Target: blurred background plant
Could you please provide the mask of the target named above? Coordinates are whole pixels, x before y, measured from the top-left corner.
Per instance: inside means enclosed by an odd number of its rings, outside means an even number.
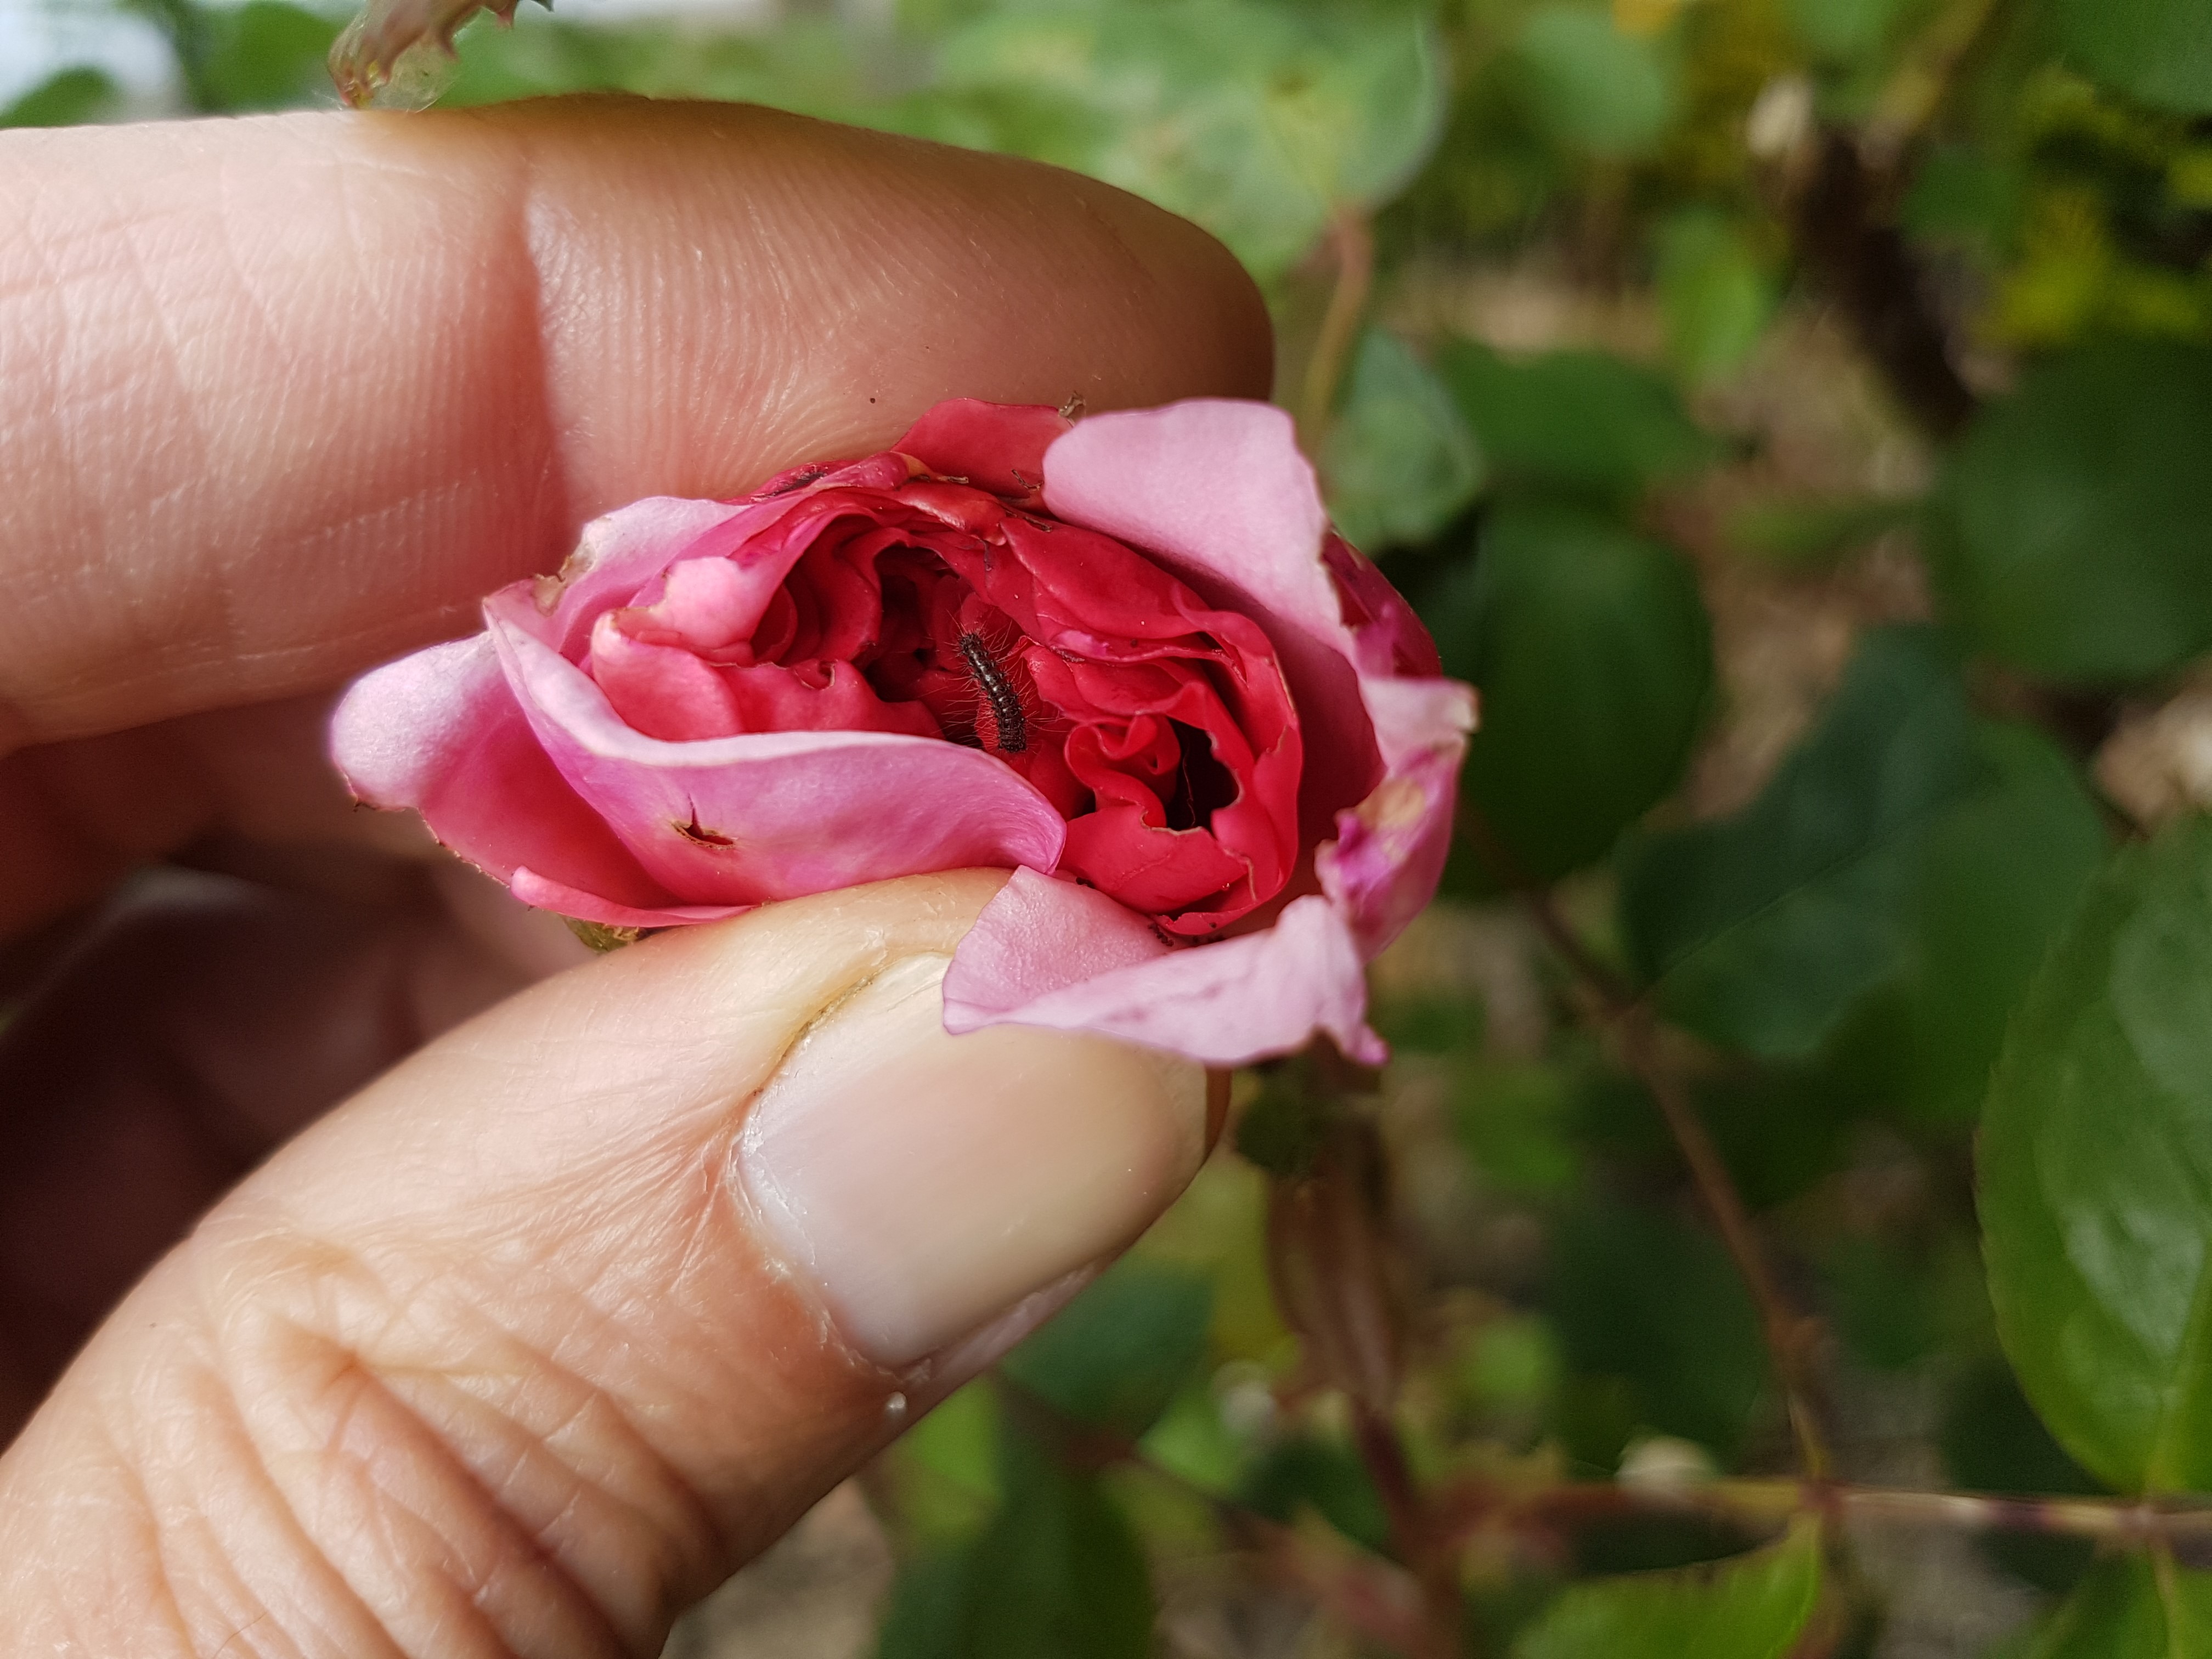
[[[562,15],[467,21],[450,66],[410,59],[387,96],[461,104],[585,88],[759,101],[1076,167],[1193,216],[1230,244],[1267,292],[1282,339],[1279,380],[1346,529],[1418,601],[1453,671],[1484,689],[1448,894],[1379,967],[1376,1006],[1396,1057],[1379,1075],[1315,1054],[1239,1079],[1235,1136],[1162,1226],[994,1376],[961,1393],[674,1642],[678,1653],[854,1653],[909,1659],[1469,1653],[1541,1659],[1979,1655],[2179,1659],[2211,1639],[2212,1383],[2212,9],[2201,0],[564,0]],[[335,102],[322,63],[343,18],[273,0],[3,0],[0,123],[33,125]],[[897,1562],[872,1635],[854,1609],[889,1573]]]

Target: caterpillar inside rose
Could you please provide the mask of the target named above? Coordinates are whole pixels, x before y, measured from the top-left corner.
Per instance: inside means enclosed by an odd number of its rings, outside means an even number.
[[[333,756],[360,799],[420,811],[441,841],[532,904],[615,927],[707,922],[766,902],[921,872],[992,866],[1016,872],[959,948],[945,984],[947,1026],[957,1032],[1004,1020],[1111,1035],[1224,1066],[1296,1049],[1322,1030],[1359,1059],[1382,1054],[1365,1023],[1364,965],[1430,898],[1442,868],[1474,696],[1442,676],[1426,632],[1376,569],[1333,533],[1286,416],[1263,404],[1208,399],[1070,422],[1051,409],[954,400],[931,410],[889,451],[791,471],[741,501],[647,499],[595,520],[558,576],[511,585],[484,601],[484,632],[388,664],[351,688],[334,720]]]

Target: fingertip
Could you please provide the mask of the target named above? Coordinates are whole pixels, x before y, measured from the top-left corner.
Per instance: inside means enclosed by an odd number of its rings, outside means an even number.
[[[1086,180],[1085,198],[1109,230],[1135,254],[1154,286],[1162,314],[1179,318],[1178,337],[1187,343],[1189,389],[1181,394],[1267,399],[1275,374],[1273,321],[1257,283],[1226,245],[1198,224],[1126,191]]]
[[[0,507],[0,573],[26,600],[0,623],[0,699],[40,741],[329,686],[399,651],[453,634],[483,592],[560,559],[583,520],[645,495],[730,496],[794,463],[868,453],[945,397],[1110,410],[1204,395],[1265,395],[1273,356],[1266,312],[1248,275],[1203,231],[1112,187],[1038,164],[740,106],[595,99],[417,115],[313,114],[61,137],[1,159],[0,341],[38,372],[0,380],[0,422],[33,464]],[[73,295],[69,352],[37,344],[61,336],[56,270]]]

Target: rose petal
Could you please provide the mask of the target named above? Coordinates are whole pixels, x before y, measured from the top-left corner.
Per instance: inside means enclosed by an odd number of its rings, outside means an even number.
[[[1042,483],[1044,454],[1054,441],[1070,429],[1070,422],[1054,410],[1041,405],[1009,405],[957,398],[935,404],[892,447],[922,461],[934,473],[960,478],[997,495],[1018,498],[1035,496]]]
[[[648,606],[607,614],[621,617],[624,631],[653,642],[676,645],[694,651],[719,651],[749,644],[798,555],[795,548],[785,559],[694,557],[671,565],[662,580],[660,599]]]
[[[1133,544],[1195,589],[1212,605],[1253,617],[1273,641],[1299,714],[1306,763],[1300,795],[1301,840],[1309,845],[1329,834],[1335,813],[1363,799],[1381,780],[1382,767],[1358,695],[1355,641],[1343,621],[1337,588],[1321,557],[1328,521],[1312,469],[1297,451],[1291,417],[1268,404],[1198,398],[1155,410],[1111,412],[1087,418],[1052,445],[1046,457],[1045,503],[1054,515]]]
[[[1110,1036],[1224,1068],[1297,1050],[1321,1030],[1362,1064],[1381,1064],[1388,1051],[1364,1023],[1366,988],[1360,951],[1334,903],[1316,895],[1293,901],[1268,930],[1214,944],[1173,951],[1159,942],[1140,918],[1097,892],[1024,870],[1017,871],[958,946],[943,986],[946,1030],[957,1034],[1001,1023]]]
[[[1432,678],[1442,675],[1442,662],[1433,640],[1408,603],[1371,562],[1334,532],[1325,541],[1322,558],[1337,586],[1341,611],[1355,638],[1356,664],[1365,675]]]
[[[617,927],[659,927],[708,923],[744,913],[748,906],[708,907],[671,905],[653,909],[619,905],[546,878],[524,866],[515,870],[508,885],[514,896],[522,903],[575,919]]]
[[[588,662],[592,677],[623,722],[647,736],[668,741],[690,741],[728,736],[747,729],[733,691],[719,672],[684,647],[650,642],[635,638],[620,625],[621,611],[603,612],[592,631]]]
[[[1325,892],[1346,905],[1347,921],[1370,960],[1395,938],[1434,895],[1449,848],[1460,770],[1476,713],[1475,693],[1461,682],[1440,678],[1394,678],[1363,676],[1360,686],[1388,770],[1383,781],[1359,805],[1338,816],[1336,841],[1319,848],[1316,866]]]
[[[555,769],[530,727],[502,672],[489,637],[481,634],[413,653],[366,675],[348,690],[332,717],[331,758],[358,798],[375,806],[419,811],[438,839],[465,860],[504,881],[525,863],[577,890],[596,893],[610,902],[652,908],[671,899]]]
[[[828,472],[809,488],[744,504],[651,496],[605,514],[586,526],[578,547],[554,577],[532,579],[510,585],[486,599],[487,614],[495,609],[509,622],[566,656],[578,656],[598,616],[611,608],[629,605],[671,565],[690,559],[726,556],[744,544],[766,538],[774,527],[823,489],[842,483],[890,489],[908,475],[903,461],[884,454]]]
[[[1092,889],[1025,867],[1017,868],[957,948],[946,987],[949,1005],[956,980],[963,988],[963,999],[993,1007],[1011,1006],[1041,992],[1166,956],[1170,949],[1145,917]]]
[[[507,601],[511,618],[558,650],[579,646],[599,615],[613,605],[627,603],[641,586],[654,579],[671,561],[672,550],[686,547],[713,529],[728,523],[746,510],[721,502],[669,497],[648,497],[595,519],[585,526],[577,546],[554,577],[532,579],[510,585],[485,603]]]
[[[1297,452],[1289,416],[1266,405],[1200,400],[1151,410],[1118,412],[1084,421],[1047,455],[1047,502],[1054,513],[1146,547],[1211,599],[1261,619],[1278,647],[1305,731],[1306,775],[1300,794],[1302,838],[1321,845],[1316,865],[1325,891],[1346,905],[1345,922],[1371,958],[1432,895],[1448,847],[1457,772],[1476,711],[1471,690],[1436,675],[1435,647],[1409,607],[1372,566],[1329,531],[1311,468]]]
[[[1336,842],[1324,845],[1316,854],[1316,871],[1325,894],[1340,906],[1364,958],[1371,960],[1398,936],[1432,897],[1449,848],[1461,750],[1456,744],[1429,751],[1398,768],[1358,806],[1339,816]]]
[[[1272,640],[1251,618],[1209,606],[1184,582],[1115,539],[1075,526],[1038,523],[1006,514],[1000,539],[973,550],[948,546],[945,561],[1050,650],[1031,654],[1031,673],[1043,698],[1071,726],[1066,754],[1072,773],[1097,791],[1101,811],[1149,796],[1164,804],[1180,787],[1172,763],[1190,736],[1167,741],[1168,769],[1128,765],[1105,729],[1150,713],[1181,722],[1201,736],[1209,750],[1191,759],[1200,777],[1220,767],[1232,788],[1207,790],[1214,805],[1197,836],[1151,813],[1159,842],[1149,849],[1131,844],[1139,829],[1133,818],[1115,829],[1077,819],[1067,858],[1084,848],[1085,862],[1066,866],[1123,901],[1151,912],[1179,911],[1173,930],[1194,935],[1213,932],[1276,896],[1298,862],[1303,735]],[[1150,867],[1158,878],[1125,889],[1114,873]],[[1133,754],[1150,750],[1150,740],[1133,727]],[[1097,842],[1113,843],[1106,857],[1092,862],[1088,853]],[[1218,866],[1207,837],[1232,861]]]
[[[763,732],[681,744],[652,739],[623,725],[601,691],[578,667],[496,617],[491,631],[507,679],[551,762],[666,890],[706,904],[750,904],[915,873],[974,866],[1055,866],[1065,839],[1065,822],[1039,793],[994,757],[941,740],[871,732]]]

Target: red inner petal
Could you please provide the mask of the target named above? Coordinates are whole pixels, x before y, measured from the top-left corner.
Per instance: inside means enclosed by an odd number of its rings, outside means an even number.
[[[986,749],[1026,778],[1071,822],[1062,868],[1187,936],[1221,927],[1280,894],[1297,866],[1300,733],[1283,675],[1264,632],[1247,617],[1215,610],[1144,556],[1109,538],[1034,515],[985,490],[924,477],[888,490],[831,481],[727,559],[736,573],[678,568],[594,629],[588,665],[619,714],[640,732],[678,741],[744,731],[860,729],[939,737]],[[760,576],[783,573],[763,604]]]

